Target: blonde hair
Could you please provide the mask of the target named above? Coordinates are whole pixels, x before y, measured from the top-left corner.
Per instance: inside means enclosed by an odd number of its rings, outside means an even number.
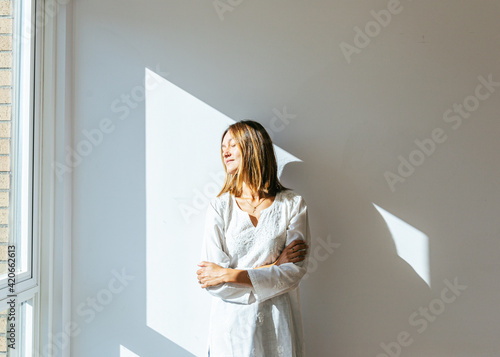
[[[241,153],[241,162],[236,174],[228,174],[226,166],[224,163],[223,151],[221,146],[221,157],[226,172],[225,181],[221,190],[217,197],[228,191],[238,198],[242,193],[243,181],[253,191],[258,192],[260,197],[271,197],[284,190],[290,190],[281,184],[277,176],[277,164],[272,141],[269,135],[265,129],[260,123],[250,120],[243,120],[230,125],[224,132],[221,139],[221,145],[226,134],[229,132]]]

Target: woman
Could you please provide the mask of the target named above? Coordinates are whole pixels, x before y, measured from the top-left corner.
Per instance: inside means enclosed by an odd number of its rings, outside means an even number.
[[[298,284],[305,273],[308,260],[307,248],[310,243],[307,207],[304,198],[281,185],[277,177],[277,166],[272,141],[263,127],[255,121],[245,120],[229,126],[222,136],[221,152],[226,174],[224,186],[218,196],[211,200],[207,213],[203,243],[201,268],[197,272],[199,283],[213,296],[208,347],[208,355],[214,357],[303,357],[305,354]]]

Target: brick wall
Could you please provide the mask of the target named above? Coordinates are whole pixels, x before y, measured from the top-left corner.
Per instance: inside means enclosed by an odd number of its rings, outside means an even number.
[[[11,96],[12,90],[11,86],[12,70],[12,5],[10,0],[0,0],[0,275],[5,274],[7,270],[7,248],[9,231],[8,222],[9,197],[10,179],[10,156],[11,116]],[[0,356],[7,356],[6,339],[5,335],[6,327],[6,310],[0,313]]]

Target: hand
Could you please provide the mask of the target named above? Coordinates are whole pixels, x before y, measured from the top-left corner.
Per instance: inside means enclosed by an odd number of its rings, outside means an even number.
[[[299,262],[304,260],[307,252],[308,247],[304,240],[294,240],[285,248],[278,258],[274,264],[278,265],[290,262]]]
[[[200,284],[202,284],[200,288],[204,288],[221,284],[225,282],[226,269],[214,263],[210,262],[203,261],[197,265],[203,268],[197,270],[198,279]]]

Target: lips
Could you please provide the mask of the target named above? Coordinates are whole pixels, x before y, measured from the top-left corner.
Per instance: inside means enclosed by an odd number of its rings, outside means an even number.
[[[227,160],[226,163],[226,164],[232,161],[234,161],[232,158],[231,160]]]

